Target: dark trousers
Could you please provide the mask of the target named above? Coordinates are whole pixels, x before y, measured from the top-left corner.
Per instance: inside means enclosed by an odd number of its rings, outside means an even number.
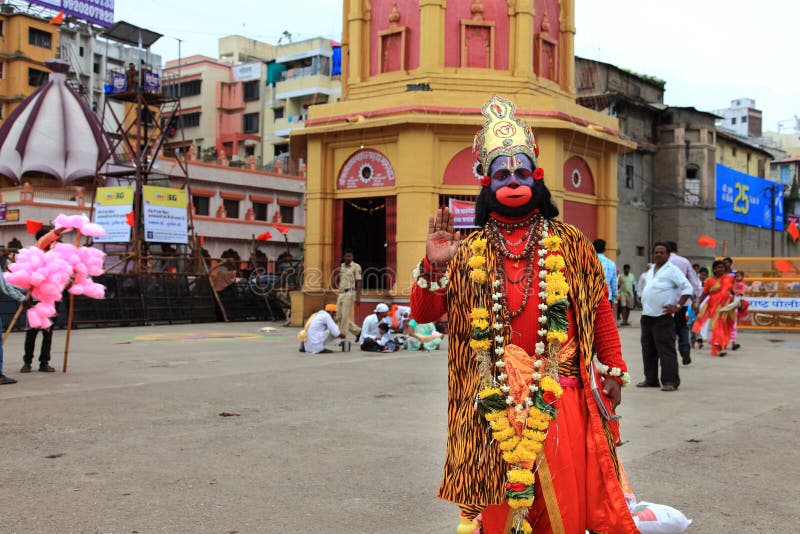
[[[360,347],[362,351],[373,352],[378,352],[381,348],[375,340],[371,338],[365,338],[361,344]]]
[[[651,384],[658,384],[658,368],[660,362],[661,368],[661,385],[671,384],[677,387],[680,383],[677,355],[675,344],[675,322],[673,316],[668,314],[655,317],[641,315],[641,342],[645,381]]]
[[[674,314],[675,328],[678,341],[678,351],[682,357],[690,356],[691,345],[690,334],[690,329],[687,323],[686,315],[688,307],[684,306],[679,309],[679,311]]]
[[[34,358],[36,337],[38,332],[42,332],[42,342],[39,359],[40,365],[48,364],[51,356],[51,347],[52,343],[53,325],[47,329],[30,328],[26,332],[25,343],[24,345],[25,351],[23,359],[25,364],[30,365]]]

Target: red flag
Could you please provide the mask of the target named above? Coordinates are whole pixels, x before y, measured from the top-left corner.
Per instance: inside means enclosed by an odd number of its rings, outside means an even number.
[[[27,233],[32,234],[36,234],[43,226],[43,222],[35,220],[29,219],[26,222],[26,229]]]
[[[52,18],[49,22],[51,24],[59,25],[63,23],[64,13],[63,9],[57,15]]]
[[[701,235],[698,240],[698,245],[713,248],[717,247],[717,240],[709,236]]]
[[[135,220],[134,211],[132,211],[126,214],[126,222],[129,226],[133,227],[135,224]]]
[[[199,242],[202,247],[205,243],[205,239],[203,235],[199,235]]]
[[[795,220],[793,218],[790,223],[786,229],[786,231],[792,238],[793,242],[796,242],[800,236],[800,230],[797,225]]]
[[[264,241],[266,241],[272,238],[272,236],[269,232],[265,232],[257,236],[257,240]]]
[[[283,234],[287,234],[289,232],[291,228],[287,226],[284,226],[279,224],[273,223],[272,226],[281,233]]]
[[[787,273],[795,269],[791,261],[785,260],[779,260],[774,263],[775,268],[783,273]]]

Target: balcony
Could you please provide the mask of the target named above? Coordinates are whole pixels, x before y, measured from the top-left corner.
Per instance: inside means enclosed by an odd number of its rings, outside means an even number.
[[[340,93],[341,89],[339,80],[332,80],[331,77],[323,74],[311,74],[312,67],[305,67],[300,69],[290,69],[283,74],[292,73],[276,84],[275,97],[278,100],[282,100],[296,98],[318,94],[330,95]],[[306,72],[307,70],[308,74],[302,74]]]
[[[276,119],[273,125],[273,135],[279,137],[288,137],[291,131],[296,129],[303,128],[306,117],[305,115],[301,115],[297,116],[292,116]]]

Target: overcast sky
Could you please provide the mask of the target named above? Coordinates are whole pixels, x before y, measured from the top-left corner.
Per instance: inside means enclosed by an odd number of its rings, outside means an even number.
[[[576,0],[576,54],[666,80],[665,104],[692,107],[707,111],[727,107],[734,98],[753,97],[763,114],[765,130],[778,130],[778,121],[789,120],[800,113],[800,70],[796,56],[800,3],[786,0],[674,0],[665,3],[652,0]],[[116,0],[116,18],[149,28],[165,35],[153,48],[165,60],[178,58],[178,38],[183,56],[201,54],[216,57],[218,37],[237,34],[275,44],[285,30],[290,32],[294,41],[321,36],[337,40],[341,38],[342,12],[341,2],[336,0],[226,0],[208,3],[186,0]],[[787,131],[790,125],[787,121],[781,131]]]

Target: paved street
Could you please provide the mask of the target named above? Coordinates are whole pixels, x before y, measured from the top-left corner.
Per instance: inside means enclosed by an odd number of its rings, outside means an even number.
[[[19,375],[23,334],[12,334],[5,349],[6,372],[21,383],[0,388],[0,532],[65,533],[454,533],[458,509],[435,498],[444,453],[446,352],[364,356],[361,352],[308,356],[297,353],[296,330],[277,327],[274,333],[259,332],[264,322],[79,330],[73,334],[69,373]],[[623,446],[620,453],[638,499],[675,506],[695,521],[691,533],[796,533],[800,519],[797,484],[800,479],[800,454],[797,447],[800,334],[744,332],[741,350],[718,359],[696,350],[692,365],[681,368],[682,387],[675,393],[631,387],[623,392]],[[634,383],[642,379],[637,325],[620,330]],[[53,365],[60,371],[64,332],[55,333]]]

